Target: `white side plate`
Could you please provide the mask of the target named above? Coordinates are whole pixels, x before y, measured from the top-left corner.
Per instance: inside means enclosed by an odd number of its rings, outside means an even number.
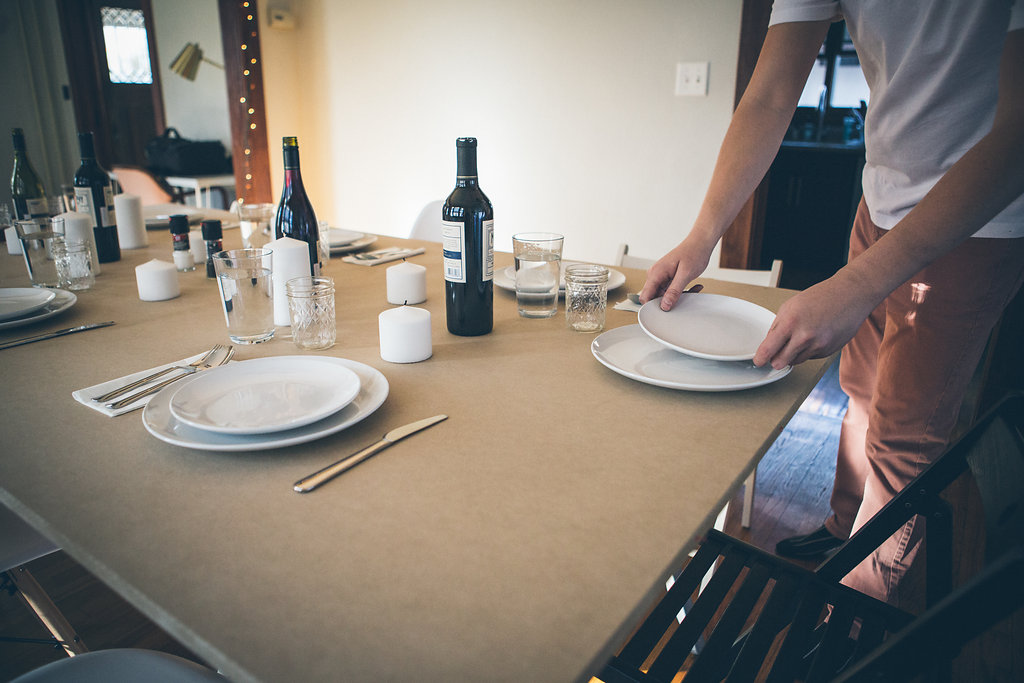
[[[689,355],[711,360],[732,361],[750,360],[765,337],[775,317],[774,313],[754,303],[741,299],[720,295],[699,293],[682,295],[672,311],[662,311],[660,307],[661,298],[654,299],[643,305],[638,314],[639,324],[650,337],[668,347]]]
[[[516,289],[515,280],[515,270],[514,266],[509,266],[503,269],[499,269],[495,270],[493,279],[494,285],[500,288],[514,293]],[[626,277],[622,272],[609,268],[608,292],[620,287],[625,283]],[[568,265],[580,262],[570,261],[562,261],[560,264],[561,271],[559,285],[559,292],[560,296],[564,296],[565,281],[564,277],[565,269]]]
[[[5,329],[23,326],[42,321],[63,312],[75,304],[78,297],[73,293],[66,290],[56,289],[44,289],[41,291],[49,291],[55,294],[54,298],[42,308],[25,316],[0,322],[0,329]]]
[[[4,321],[25,316],[42,308],[52,301],[56,296],[54,290],[42,288],[30,287],[26,288],[0,288],[0,321]]]

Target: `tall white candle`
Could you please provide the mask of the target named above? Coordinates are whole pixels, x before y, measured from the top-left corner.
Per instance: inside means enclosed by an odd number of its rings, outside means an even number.
[[[9,255],[18,255],[23,253],[21,241],[17,234],[15,226],[11,226],[4,231],[7,248]]]
[[[180,295],[180,290],[177,269],[172,263],[154,259],[136,267],[137,286],[140,299],[144,301],[160,301],[174,298]]]
[[[283,237],[266,244],[263,248],[271,250],[273,254],[272,276],[274,299],[274,323],[278,326],[290,326],[291,323],[286,293],[285,284],[289,279],[311,275],[309,256],[309,248],[306,242],[287,237]]]
[[[420,265],[409,262],[404,262],[387,268],[386,275],[387,301],[392,304],[416,304],[426,301],[426,268]]]
[[[93,274],[99,275],[101,271],[96,247],[91,214],[80,212],[66,212],[57,216],[64,219],[65,237],[66,241],[78,241],[87,242],[91,244]]]
[[[118,238],[121,249],[135,249],[148,246],[149,242],[143,215],[141,198],[135,195],[122,193],[114,196],[115,212]]]
[[[428,310],[407,306],[402,306],[384,311],[379,316],[380,355],[383,360],[395,363],[412,363],[422,361],[432,357],[431,316]]]

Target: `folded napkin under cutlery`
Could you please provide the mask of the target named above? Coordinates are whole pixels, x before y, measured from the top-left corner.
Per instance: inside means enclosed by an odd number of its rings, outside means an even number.
[[[424,247],[413,248],[389,247],[368,252],[358,253],[343,257],[342,261],[359,265],[373,266],[379,264],[407,258],[416,255],[424,253]]]
[[[639,312],[641,308],[641,304],[635,302],[628,298],[621,301],[612,307],[616,310],[621,310],[635,312]]]
[[[157,366],[72,392],[73,398],[84,405],[112,417],[143,408],[153,396],[143,397],[127,406],[115,410],[93,400],[93,399],[132,382],[164,369],[176,366],[185,366],[200,359],[207,354],[203,352],[190,357]],[[148,386],[164,381],[170,375],[164,375],[153,380]]]

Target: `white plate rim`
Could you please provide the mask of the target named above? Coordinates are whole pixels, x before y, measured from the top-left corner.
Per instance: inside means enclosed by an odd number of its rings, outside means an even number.
[[[666,351],[666,347],[647,336],[637,323],[608,330],[594,339],[591,344],[591,351],[596,360],[609,369],[625,377],[644,383],[670,389],[700,392],[721,392],[736,391],[754,388],[776,382],[790,373],[793,367],[789,366],[778,370],[772,369],[759,378],[746,382],[716,385],[687,383],[665,379],[632,371],[613,362],[601,346],[636,340],[642,340],[650,344],[648,354]],[[700,359],[684,354],[679,354],[680,363],[705,363],[708,359]]]
[[[378,238],[376,235],[371,235],[367,234],[363,238],[354,241],[348,244],[335,247],[330,247],[330,254],[343,254],[357,251],[376,242]]]
[[[330,237],[331,231],[336,231],[345,233],[354,236],[343,242],[329,242],[330,248],[335,249],[345,247],[359,240],[363,239],[367,236],[366,233],[342,228],[328,227],[328,238]]]
[[[361,380],[355,372],[347,367],[325,362],[323,357],[315,356],[271,356],[232,363],[200,373],[188,382],[177,385],[173,394],[169,400],[169,410],[176,419],[188,425],[201,430],[225,434],[264,434],[283,431],[300,427],[320,420],[348,405],[359,393]],[[223,382],[226,373],[231,374],[252,373],[254,368],[277,365],[282,363],[320,366],[320,372],[333,372],[332,379],[339,379],[338,373],[350,381],[352,386],[350,391],[331,402],[326,404],[319,410],[286,423],[269,424],[262,427],[230,427],[191,418],[179,410],[175,410],[175,400],[181,396],[183,391],[196,390],[196,386],[207,384],[214,381]],[[317,374],[307,370],[306,373]]]
[[[25,296],[34,295],[40,299],[32,303],[17,310],[5,312],[0,311],[0,321],[5,321],[26,316],[44,307],[56,298],[56,294],[54,289],[34,287],[5,287],[0,289],[0,300],[20,296]]]
[[[649,301],[641,307],[638,313],[638,321],[643,331],[656,341],[668,347],[685,354],[709,360],[730,361],[750,360],[755,356],[757,345],[747,353],[735,354],[716,354],[689,348],[681,345],[650,329],[648,321],[645,325],[645,318],[654,315],[680,315],[685,310],[677,306],[668,312],[661,311],[660,306],[661,297]],[[696,297],[702,297],[702,302],[727,301],[732,306],[739,306],[765,319],[763,332],[765,336],[771,324],[775,317],[775,313],[764,307],[744,299],[717,294],[703,293],[686,295]]]
[[[500,288],[514,293],[515,289],[514,266],[506,266],[508,267],[496,269],[493,278],[494,285]],[[612,268],[608,267],[609,273],[608,291],[612,291],[625,284],[626,276],[621,272]],[[560,281],[559,296],[564,296],[564,281]],[[568,260],[563,262],[566,265],[585,262]],[[512,269],[513,275],[511,278],[507,272]]]
[[[45,288],[56,293],[55,298],[42,309],[29,317],[12,319],[6,321],[0,322],[0,330],[5,329],[18,327],[42,321],[63,312],[72,306],[77,302],[77,296],[72,292],[65,290],[53,288]]]
[[[200,450],[227,452],[266,450],[305,443],[331,435],[358,423],[373,414],[385,401],[389,393],[389,384],[385,376],[379,370],[360,362],[342,358],[322,357],[326,360],[344,365],[358,374],[361,381],[360,393],[353,402],[341,410],[319,421],[295,429],[263,435],[231,435],[208,432],[194,428],[179,421],[169,412],[169,399],[177,389],[173,385],[154,395],[142,411],[142,420],[145,428],[151,435],[168,444]],[[365,396],[365,402],[360,400]]]

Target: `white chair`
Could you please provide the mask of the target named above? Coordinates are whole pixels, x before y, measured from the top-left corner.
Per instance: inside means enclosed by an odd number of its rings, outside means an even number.
[[[719,265],[721,241],[718,242],[712,253],[709,266],[700,277],[770,287],[777,287],[781,276],[782,260],[774,259],[771,270],[752,270],[724,268]],[[745,483],[741,523],[743,528],[750,528],[756,482],[756,467]],[[655,260],[630,255],[628,244],[622,243],[619,247],[616,261],[619,266],[647,270]],[[715,529],[723,530],[725,514],[728,509],[728,504],[716,520]]]
[[[212,670],[186,659],[162,652],[139,649],[111,649],[92,652],[72,658],[49,663],[14,679],[11,683],[107,683],[113,681],[145,681],[149,683],[203,683],[208,682],[225,683],[226,679]]]
[[[37,532],[6,506],[0,505],[0,574],[12,585],[22,600],[70,657],[88,651],[74,629],[38,583],[23,565],[33,560],[58,550],[57,546]]]
[[[441,222],[442,208],[444,203],[443,200],[430,201],[420,212],[413,225],[409,238],[437,242],[442,242],[442,226]]]

